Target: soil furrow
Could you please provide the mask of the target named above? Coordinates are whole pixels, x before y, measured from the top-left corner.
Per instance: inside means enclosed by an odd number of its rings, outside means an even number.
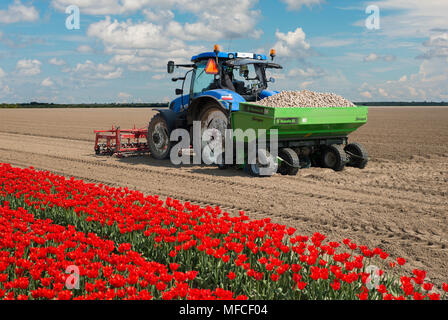
[[[378,109],[370,108],[368,124],[352,135],[349,140],[364,143],[369,152],[371,161],[365,170],[349,168],[339,174],[327,169],[313,168],[300,171],[298,177],[284,177],[279,175],[266,179],[251,178],[241,171],[231,170],[221,171],[214,167],[191,165],[176,167],[167,162],[155,161],[146,156],[123,158],[95,156],[93,150],[93,129],[108,129],[113,124],[123,127],[145,127],[154,112],[148,109],[58,110],[0,110],[0,161],[23,167],[31,166],[88,182],[126,187],[165,198],[169,197],[201,205],[219,206],[232,215],[244,210],[252,219],[270,217],[273,221],[297,228],[300,234],[324,233],[330,239],[339,241],[346,237],[372,248],[378,246],[390,253],[392,257],[404,256],[409,261],[408,272],[412,268],[424,268],[436,283],[448,280],[448,182],[448,125],[448,108]]]

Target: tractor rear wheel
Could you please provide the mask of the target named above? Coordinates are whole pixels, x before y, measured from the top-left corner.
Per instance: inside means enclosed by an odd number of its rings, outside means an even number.
[[[293,150],[289,148],[283,148],[279,150],[279,157],[283,160],[278,169],[278,173],[282,174],[283,175],[289,175],[293,176],[297,175],[297,174],[299,170],[299,158],[297,153]]]
[[[165,119],[159,114],[156,114],[152,119],[149,124],[147,138],[149,150],[152,157],[158,160],[164,160],[169,158],[172,145],[170,140],[170,136],[168,126]]]
[[[199,120],[201,121],[201,130],[202,152],[208,145],[211,150],[216,150],[219,143],[221,146],[221,152],[224,152],[225,144],[225,133],[229,126],[228,116],[220,107],[213,103],[209,103],[204,106],[199,116]],[[209,153],[211,154],[203,155],[209,157],[208,161],[217,163],[220,155],[214,152]],[[209,141],[202,141],[204,134],[208,130],[208,137]]]
[[[345,151],[348,155],[348,162],[347,166],[355,167],[360,169],[364,169],[366,166],[368,162],[368,153],[364,146],[359,143],[349,143],[344,149]]]
[[[323,148],[321,161],[324,168],[330,168],[336,171],[342,171],[347,163],[348,162],[347,155],[344,150],[342,145],[330,145]]]

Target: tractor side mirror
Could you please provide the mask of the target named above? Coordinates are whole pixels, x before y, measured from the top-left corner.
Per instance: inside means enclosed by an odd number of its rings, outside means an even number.
[[[182,95],[183,94],[183,90],[181,89],[176,89],[175,93],[177,94],[175,95]]]
[[[174,61],[169,61],[167,65],[167,72],[170,74],[174,73],[174,68],[175,66]]]
[[[274,83],[276,82],[275,78],[271,77],[269,80],[269,82]]]

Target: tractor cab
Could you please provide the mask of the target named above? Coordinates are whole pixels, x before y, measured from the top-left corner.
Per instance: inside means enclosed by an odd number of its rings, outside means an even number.
[[[239,95],[246,101],[256,101],[261,99],[260,93],[268,88],[268,82],[274,82],[273,78],[267,79],[266,73],[266,69],[270,68],[281,69],[280,65],[268,61],[266,56],[249,53],[236,53],[219,52],[216,56],[215,52],[211,52],[192,57],[192,60],[195,64],[194,80],[192,82],[193,96],[199,95],[210,90],[224,89],[235,92]]]
[[[207,52],[191,57],[192,64],[176,65],[171,60],[168,64],[168,72],[173,73],[175,67],[191,68],[184,77],[178,78],[173,78],[173,81],[183,81],[181,89],[176,90],[176,93],[182,96],[171,103],[172,110],[181,111],[186,109],[197,98],[204,95],[212,95],[220,99],[222,95],[226,92],[226,97],[230,94],[236,97],[235,102],[253,102],[264,98],[277,92],[267,90],[269,82],[275,82],[273,78],[267,78],[266,69],[282,69],[282,66],[271,61],[264,55],[251,53],[231,52],[220,52],[218,46],[215,46],[214,52]],[[275,56],[275,51],[271,51],[272,61]],[[189,76],[191,72],[191,79]]]

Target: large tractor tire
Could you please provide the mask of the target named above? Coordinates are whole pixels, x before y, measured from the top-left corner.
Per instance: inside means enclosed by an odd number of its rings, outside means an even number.
[[[294,176],[298,174],[299,168],[299,157],[297,153],[293,150],[289,148],[283,148],[279,150],[279,157],[284,160],[280,165],[277,172],[283,175],[289,175]]]
[[[159,114],[156,114],[152,119],[149,124],[147,138],[149,150],[152,157],[158,160],[164,160],[169,158],[172,145],[170,141],[170,133],[165,119]]]
[[[199,121],[201,121],[201,134],[202,147],[201,152],[209,145],[211,149],[215,149],[218,137],[220,135],[222,151],[223,153],[225,150],[225,132],[229,127],[229,123],[228,116],[225,111],[214,103],[207,103],[202,109],[199,115]],[[206,142],[202,140],[203,135],[206,130],[211,130],[211,141]],[[218,162],[220,159],[220,154],[212,154],[208,160]]]
[[[364,146],[359,143],[349,143],[344,149],[348,156],[348,161],[347,166],[355,167],[360,169],[364,169],[366,166],[368,162],[368,153]]]
[[[324,168],[330,168],[336,171],[343,171],[348,161],[347,155],[342,145],[331,145],[323,148],[321,156],[321,163]]]

